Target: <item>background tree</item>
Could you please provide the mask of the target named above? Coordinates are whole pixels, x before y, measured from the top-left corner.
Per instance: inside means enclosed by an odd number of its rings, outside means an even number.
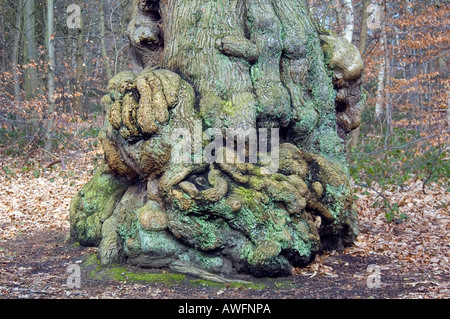
[[[47,42],[47,49],[48,76],[47,74],[48,101],[49,105],[48,110],[48,117],[46,130],[45,135],[45,145],[46,157],[50,153],[52,149],[53,138],[53,130],[55,115],[54,116],[55,108],[55,97],[54,99],[55,89],[54,75],[55,65],[54,42],[53,24],[54,26],[54,7],[53,0],[47,0],[47,34],[46,38]]]
[[[27,0],[24,4],[24,50],[26,58],[24,62],[27,66],[25,70],[25,92],[28,99],[32,99],[36,97],[38,93],[42,93],[41,84],[38,75],[38,65],[39,61],[38,56],[38,48],[36,38],[36,22],[35,20],[36,8],[34,0]]]
[[[22,20],[23,0],[19,0],[17,3],[17,10],[14,27],[14,34],[11,59],[12,63],[11,73],[13,74],[14,100],[17,104],[18,107],[20,107],[21,97],[20,79],[19,58],[19,54],[20,44],[22,36]],[[3,48],[6,48],[6,44],[4,44]],[[6,52],[2,53],[6,56]]]

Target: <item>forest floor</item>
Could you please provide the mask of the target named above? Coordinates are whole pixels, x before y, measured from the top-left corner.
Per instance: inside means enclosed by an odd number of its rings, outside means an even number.
[[[385,210],[373,204],[380,200],[378,192],[368,189],[357,189],[360,224],[360,233],[354,245],[343,252],[330,252],[317,257],[313,263],[303,269],[293,269],[292,276],[277,279],[261,278],[244,278],[255,283],[251,285],[218,284],[184,276],[170,274],[163,270],[152,270],[154,275],[140,281],[135,274],[138,270],[130,268],[104,269],[95,263],[96,248],[83,247],[69,239],[68,208],[72,197],[89,180],[95,168],[94,158],[101,158],[101,151],[97,149],[90,152],[65,153],[61,151],[57,158],[66,158],[61,162],[55,163],[50,167],[41,165],[36,156],[25,159],[1,156],[3,170],[0,174],[0,299],[30,298],[63,299],[119,298],[128,299],[140,298],[159,299],[219,299],[223,298],[244,299],[409,299],[446,299],[450,297],[449,227],[449,209],[450,197],[447,187],[431,183],[423,193],[421,180],[411,181],[402,189],[394,188],[383,195],[398,204],[398,213],[408,218],[399,218],[390,223],[386,221]],[[74,264],[81,265],[81,279],[80,288],[72,289],[68,286],[68,266]]]

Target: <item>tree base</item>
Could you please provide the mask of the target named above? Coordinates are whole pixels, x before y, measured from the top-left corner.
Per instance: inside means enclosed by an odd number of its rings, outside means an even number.
[[[280,151],[280,173],[269,175],[260,175],[252,164],[246,164],[245,175],[243,169],[234,171],[234,176],[213,165],[201,171],[190,174],[184,181],[179,183],[158,202],[152,192],[152,183],[139,180],[126,182],[104,164],[91,181],[74,198],[70,209],[71,231],[72,237],[84,245],[99,246],[99,257],[103,265],[123,263],[146,268],[172,268],[180,263],[215,274],[247,273],[257,277],[264,276],[274,277],[290,275],[292,267],[304,266],[314,259],[315,254],[328,250],[341,250],[353,242],[358,233],[358,223],[349,185],[344,174],[322,157],[305,152],[290,144],[281,144]]]

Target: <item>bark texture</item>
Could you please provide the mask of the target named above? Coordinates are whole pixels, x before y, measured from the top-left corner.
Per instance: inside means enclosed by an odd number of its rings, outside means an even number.
[[[83,243],[99,245],[102,264],[123,262],[146,267],[196,268],[219,274],[248,273],[257,276],[277,276],[289,274],[292,266],[306,265],[318,252],[328,249],[342,249],[353,241],[358,232],[358,224],[346,167],[343,136],[360,124],[359,108],[361,104],[360,79],[363,67],[358,50],[348,42],[316,27],[304,0],[183,0],[135,1],[128,35],[138,72],[122,72],[109,81],[110,95],[101,101],[107,106],[107,117],[100,135],[107,165],[74,199],[71,208],[72,235]],[[257,162],[239,162],[234,140],[214,145],[214,163],[198,160],[196,143],[186,144],[193,156],[181,164],[172,160],[177,142],[173,132],[182,127],[193,136],[218,135],[226,130],[279,129],[281,143],[269,150],[271,155],[278,155],[278,172],[266,173],[262,153],[246,147],[246,156],[258,158]],[[100,192],[102,197],[91,197],[96,192]]]

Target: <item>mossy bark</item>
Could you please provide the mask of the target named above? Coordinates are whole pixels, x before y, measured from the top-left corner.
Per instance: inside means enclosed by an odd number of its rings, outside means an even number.
[[[317,27],[310,15],[305,0],[163,0],[133,0],[133,14],[128,33],[135,60],[144,69],[137,73],[121,72],[109,82],[110,96],[101,100],[108,113],[100,135],[111,180],[123,176],[125,182],[111,208],[107,205],[97,207],[93,216],[110,216],[106,221],[93,223],[97,241],[84,240],[81,244],[97,244],[101,236],[99,254],[103,264],[125,262],[146,267],[196,267],[215,273],[247,272],[257,276],[276,276],[289,274],[292,266],[302,266],[311,261],[315,254],[326,249],[340,249],[352,243],[358,232],[358,223],[347,173],[343,137],[359,125],[361,59],[352,45]],[[207,163],[196,159],[196,144],[187,147],[194,152],[186,163],[173,162],[172,157],[177,138],[172,135],[179,128],[183,128],[193,135],[202,136],[208,128],[224,129],[279,128],[280,136],[278,173],[266,174],[262,162],[250,163],[218,161]],[[80,194],[72,204],[72,235],[90,237],[83,225],[89,216],[80,206]],[[236,150],[219,145],[215,150],[216,156],[237,159]],[[95,176],[90,184],[99,185],[98,193],[111,194],[102,190],[102,174]],[[246,148],[247,155],[261,159],[262,154],[249,154],[252,149]],[[84,191],[96,188],[88,185]]]
[[[75,196],[72,200],[69,211],[69,216],[71,227],[71,236],[82,245],[91,246],[98,246],[102,238],[102,226],[105,221],[110,218],[117,204],[130,185],[131,181],[114,173],[107,165],[102,165],[97,170],[94,176],[89,183],[84,186]]]

